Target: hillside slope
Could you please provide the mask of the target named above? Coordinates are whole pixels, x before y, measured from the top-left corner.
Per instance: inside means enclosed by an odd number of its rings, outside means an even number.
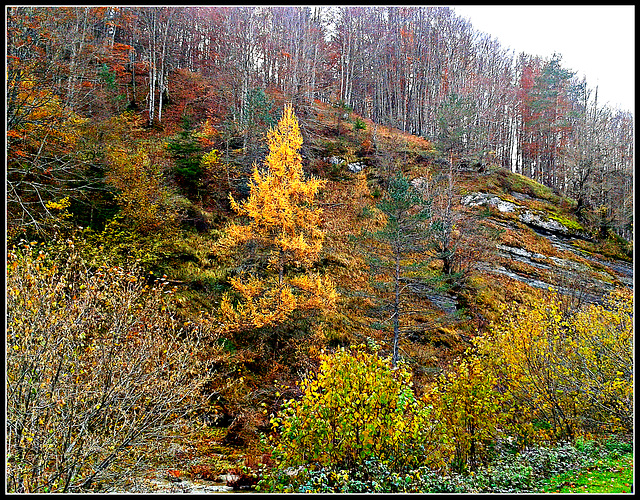
[[[610,234],[600,240],[571,213],[576,203],[529,179],[493,166],[490,161],[478,168],[456,168],[452,200],[459,224],[453,236],[458,246],[460,281],[441,294],[426,289],[414,290],[410,299],[420,314],[413,317],[401,345],[402,357],[410,362],[418,381],[427,381],[455,356],[465,351],[471,339],[497,318],[502,305],[521,302],[553,287],[564,295],[572,308],[586,302],[599,302],[603,295],[615,287],[633,285],[632,245]],[[312,108],[299,111],[303,140],[302,153],[305,171],[328,181],[318,200],[323,211],[324,251],[318,268],[331,275],[341,296],[336,312],[315,322],[299,319],[284,328],[288,331],[273,343],[253,334],[225,341],[235,354],[224,363],[243,367],[251,376],[244,381],[246,393],[237,402],[216,408],[226,414],[224,421],[234,420],[244,407],[257,416],[260,403],[276,409],[275,389],[265,388],[275,380],[292,382],[315,365],[314,358],[320,349],[371,341],[381,344],[384,353],[389,347],[389,332],[375,328],[375,294],[366,260],[367,249],[359,237],[363,229],[374,223],[371,214],[391,172],[402,170],[412,181],[438,184],[449,166],[428,140],[375,124],[353,113],[316,101]],[[191,212],[209,223],[196,230],[192,227],[169,244],[165,262],[160,263],[157,272],[166,274],[178,285],[180,300],[176,307],[186,317],[195,317],[204,309],[215,316],[215,307],[235,270],[222,265],[215,257],[214,247],[226,220],[234,217],[221,193],[209,195],[203,203],[191,199]],[[225,161],[235,169],[228,185],[237,199],[246,196],[246,184],[250,169],[246,162],[248,151],[240,147],[226,149],[218,134],[216,146],[224,151]],[[259,163],[262,149],[259,145],[251,157]],[[272,393],[263,400],[255,399],[257,393]],[[259,415],[251,428],[265,424]],[[212,184],[213,191],[223,186]],[[205,202],[218,199],[218,204]]]
[[[325,238],[321,255],[310,269],[290,269],[291,273],[313,271],[331,278],[339,297],[333,310],[296,313],[279,325],[226,332],[219,316],[220,302],[247,266],[238,253],[236,260],[223,258],[217,244],[231,221],[237,220],[228,197],[245,200],[253,167],[261,165],[267,152],[265,133],[284,105],[281,94],[271,92],[267,118],[250,130],[236,128],[202,77],[181,71],[173,84],[185,92],[174,92],[166,110],[164,127],[144,127],[135,111],[98,123],[87,141],[105,177],[100,179],[110,196],[108,210],[99,196],[88,201],[94,205],[51,205],[62,213],[53,229],[70,238],[51,244],[63,261],[70,255],[83,263],[86,277],[104,268],[142,274],[141,280],[169,285],[159,317],[169,319],[182,340],[194,338],[185,378],[196,381],[207,404],[175,424],[173,439],[148,442],[131,452],[131,461],[143,454],[165,475],[218,480],[227,471],[269,460],[260,437],[271,430],[270,421],[286,400],[301,395],[297,382],[318,369],[320,353],[365,343],[387,357],[392,351],[390,292],[384,276],[372,269],[371,240],[364,235],[385,225],[380,206],[393,178],[401,173],[422,196],[431,211],[450,223],[446,232],[432,223],[429,249],[421,254],[407,254],[407,260],[424,264],[432,280],[403,280],[403,313],[399,343],[400,358],[412,372],[415,392],[421,396],[445,369],[497,320],[505,306],[537,300],[552,287],[560,292],[567,310],[598,301],[615,287],[633,287],[632,243],[621,240],[597,221],[580,221],[574,216],[575,202],[529,179],[495,166],[488,154],[481,163],[452,162],[428,140],[373,123],[342,106],[317,102],[296,111],[303,139],[301,154],[305,173],[326,181],[317,198]]]
[[[319,198],[326,235],[323,257],[317,266],[331,275],[341,296],[335,312],[320,319],[297,318],[281,328],[277,338],[248,333],[223,340],[224,352],[220,357],[207,389],[216,395],[209,411],[199,416],[210,425],[208,433],[217,435],[215,452],[231,457],[250,449],[249,454],[258,454],[257,434],[269,430],[269,416],[278,412],[284,400],[297,394],[295,382],[316,368],[318,352],[342,346],[373,342],[381,346],[381,353],[390,353],[390,332],[374,328],[376,294],[366,260],[367,247],[359,237],[363,230],[376,222],[372,214],[390,170],[400,169],[415,182],[437,182],[447,171],[447,164],[428,141],[375,124],[354,114],[338,114],[336,109],[318,102],[300,118],[304,142],[302,149],[305,171],[328,181]],[[591,302],[601,302],[603,296],[616,287],[633,287],[632,244],[609,234],[604,238],[580,223],[571,212],[576,203],[529,179],[487,164],[478,169],[456,169],[453,203],[459,224],[456,234],[462,279],[446,293],[421,288],[412,291],[409,304],[421,313],[414,316],[401,342],[401,357],[411,366],[417,391],[431,382],[438,373],[471,345],[470,341],[499,319],[501,307],[537,298],[550,289],[558,290],[569,309]],[[178,284],[178,312],[194,319],[204,311],[215,316],[215,307],[235,270],[217,263],[214,245],[224,226],[220,223],[198,231],[188,231],[172,244],[173,256],[159,268]],[[240,164],[246,151],[240,148],[229,153],[229,160]],[[210,206],[193,203],[203,218],[211,220]],[[241,197],[244,173],[231,182]],[[173,459],[171,467],[187,471],[189,466]],[[222,219],[234,217],[228,209]],[[200,462],[210,460],[198,452]],[[201,439],[199,431],[191,439]]]

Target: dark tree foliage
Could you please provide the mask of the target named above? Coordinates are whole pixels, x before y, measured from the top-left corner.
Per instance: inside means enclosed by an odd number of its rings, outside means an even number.
[[[370,266],[373,285],[381,291],[386,298],[383,310],[390,316],[383,321],[391,324],[393,332],[393,349],[392,362],[395,367],[399,359],[399,345],[403,321],[410,311],[404,311],[405,296],[409,294],[417,287],[436,288],[440,278],[428,269],[432,259],[428,254],[430,233],[429,224],[432,214],[430,204],[401,172],[390,179],[387,188],[377,206],[385,219],[384,225],[377,230],[364,232],[363,237],[367,242],[368,253],[367,258]]]

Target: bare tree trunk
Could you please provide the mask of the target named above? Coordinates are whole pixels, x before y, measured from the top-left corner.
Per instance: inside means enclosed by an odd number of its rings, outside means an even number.
[[[393,318],[393,345],[392,366],[396,368],[399,358],[399,341],[400,331],[399,327],[400,305],[400,285],[401,269],[400,271],[401,255],[398,247],[396,248],[395,257],[395,266],[394,287],[395,297],[394,295]]]
[[[166,62],[167,54],[167,44],[169,27],[173,13],[172,11],[166,22],[164,33],[161,60],[161,64],[159,88],[158,118],[158,122],[161,123],[163,106],[164,101],[163,96],[167,94],[168,90],[168,70]]]
[[[80,32],[79,41],[74,40],[71,46],[71,55],[69,69],[69,77],[68,81],[66,105],[73,108],[76,94],[75,85],[78,78],[77,71],[77,59],[83,53],[85,43],[87,22],[89,7],[84,7],[84,15],[81,23],[79,18],[76,25],[76,32]],[[82,29],[79,25],[82,24]]]
[[[150,126],[153,124],[155,116],[156,79],[157,70],[156,67],[156,61],[157,57],[156,52],[156,35],[157,13],[154,7],[151,16],[152,16],[151,23],[151,31],[149,34],[149,85],[148,108],[149,115],[148,122]]]

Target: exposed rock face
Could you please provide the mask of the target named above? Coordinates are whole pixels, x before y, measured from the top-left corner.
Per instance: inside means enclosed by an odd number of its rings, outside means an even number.
[[[555,234],[567,236],[573,232],[571,230],[558,221],[547,217],[543,212],[530,209],[521,205],[503,200],[497,196],[492,194],[477,192],[462,197],[461,202],[463,206],[474,207],[484,205],[488,205],[496,207],[501,212],[516,212],[520,221],[535,229]]]
[[[344,160],[340,158],[335,156],[330,156],[332,157],[327,157],[323,159],[331,164],[334,165],[339,165],[346,162]]]
[[[429,183],[427,178],[423,177],[419,177],[412,180],[411,181],[412,186],[416,189],[420,191],[428,191]]]
[[[519,214],[519,220],[528,225],[553,233],[558,233],[568,235],[570,231],[566,226],[555,220],[546,218],[540,213],[535,213],[528,209]]]
[[[349,163],[345,160],[339,157],[331,156],[323,159],[333,165],[340,165],[344,164],[351,173],[357,173],[363,170],[367,166],[361,162],[357,162]]]
[[[355,162],[347,165],[348,170],[353,173],[357,173],[361,171],[365,168],[366,164],[359,162]]]
[[[567,284],[572,284],[571,287],[562,286],[557,283],[549,283],[518,272],[508,270],[502,265],[491,266],[486,264],[481,267],[486,271],[505,275],[536,288],[549,289],[553,288],[563,294],[582,295],[585,301],[595,303],[600,303],[603,296],[614,290],[613,282],[617,280],[624,284],[624,278],[613,271],[610,273],[603,270],[597,273],[584,264],[568,259],[545,255],[519,248],[498,244],[497,248],[500,255],[514,261],[518,261],[529,265],[537,269],[554,272],[556,276],[564,276]]]
[[[490,205],[496,207],[501,212],[513,212],[518,209],[525,209],[525,207],[503,200],[497,196],[492,194],[478,192],[464,196],[461,200],[462,205],[472,207],[484,205]]]
[[[604,295],[621,285],[633,287],[633,264],[617,260],[611,261],[597,258],[579,249],[572,243],[579,239],[589,239],[586,235],[567,227],[558,221],[547,217],[544,212],[504,200],[493,194],[477,192],[464,196],[461,200],[462,206],[475,207],[485,205],[493,206],[503,213],[515,213],[519,221],[530,227],[539,237],[547,239],[550,243],[564,254],[565,258],[545,255],[518,247],[498,244],[496,248],[504,266],[496,262],[486,262],[479,265],[484,271],[505,275],[536,288],[548,289],[553,288],[561,293],[574,295],[578,292],[586,302],[600,303]],[[527,272],[519,271],[517,265],[510,269],[509,262],[520,262],[540,271],[540,276],[535,271]],[[495,220],[498,225],[516,231],[521,231],[516,222],[507,220]],[[541,276],[561,278],[559,283],[547,282]],[[525,202],[531,198],[524,196],[513,196],[517,199]],[[594,267],[584,264],[584,260],[594,262]],[[583,262],[578,262],[572,258],[572,253]]]
[[[498,244],[497,247],[498,250],[524,258],[531,259],[544,260],[548,258],[545,255],[533,252],[530,252],[525,249]]]

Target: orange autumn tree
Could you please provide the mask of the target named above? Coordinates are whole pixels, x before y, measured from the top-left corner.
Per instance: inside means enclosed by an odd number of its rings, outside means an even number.
[[[226,332],[277,325],[289,319],[295,311],[326,310],[333,308],[337,296],[334,285],[329,278],[308,270],[319,259],[325,233],[320,228],[321,209],[315,207],[315,197],[325,182],[314,177],[305,180],[299,151],[303,143],[298,123],[291,106],[286,106],[281,120],[267,135],[269,150],[262,170],[255,166],[250,184],[250,196],[239,204],[230,194],[231,206],[240,215],[248,219],[247,225],[231,224],[217,245],[220,255],[228,255],[239,246],[250,252],[243,262],[243,268],[250,268],[229,280],[233,291],[224,295],[220,307],[221,321]]]

